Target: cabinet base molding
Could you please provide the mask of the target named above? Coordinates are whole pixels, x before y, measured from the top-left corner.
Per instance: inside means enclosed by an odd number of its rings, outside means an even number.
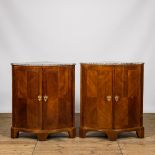
[[[86,137],[86,133],[92,131],[97,131],[104,132],[107,136],[109,139],[109,140],[114,141],[117,139],[119,133],[123,132],[136,131],[137,137],[140,138],[144,138],[144,127],[138,127],[123,129],[98,129],[85,127],[81,127],[80,130],[80,138],[84,138]]]
[[[68,132],[69,138],[75,138],[76,134],[76,130],[73,126],[73,128],[64,128],[60,129],[48,130],[35,130],[37,129],[31,130],[33,129],[18,128],[12,127],[11,130],[11,138],[18,138],[19,136],[19,132],[30,132],[36,134],[37,137],[39,141],[45,141],[47,138],[49,134],[63,132]]]

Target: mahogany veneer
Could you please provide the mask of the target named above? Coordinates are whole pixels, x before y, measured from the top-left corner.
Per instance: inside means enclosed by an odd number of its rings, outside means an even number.
[[[82,63],[81,66],[81,112],[80,119],[81,117],[80,133],[80,137],[84,138],[86,136],[86,132],[91,131],[102,131],[107,135],[110,140],[116,140],[119,133],[126,131],[136,131],[138,137],[142,138],[144,137],[143,116],[143,76],[144,64],[142,63],[96,63],[92,64],[88,63]]]
[[[46,140],[49,133],[63,132],[64,131],[68,132],[71,138],[75,137],[75,118],[74,114],[75,102],[75,64],[66,64],[44,63],[33,63],[31,64],[12,64],[12,91],[13,103],[12,107],[13,111],[12,116],[12,120],[11,137],[14,138],[18,137],[20,131],[27,132],[31,132],[36,134],[39,140]]]

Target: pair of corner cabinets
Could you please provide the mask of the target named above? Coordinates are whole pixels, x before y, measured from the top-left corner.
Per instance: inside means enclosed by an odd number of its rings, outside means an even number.
[[[20,131],[25,132],[31,132],[36,134],[39,140],[46,140],[49,133],[64,132],[68,132],[70,138],[74,138],[76,136],[75,121],[75,64],[65,64],[49,63],[26,63],[22,64],[16,63],[12,64],[12,89],[13,105],[11,135],[12,138],[17,138]],[[81,63],[81,85],[80,124],[80,137],[83,138],[86,136],[86,132],[91,131],[100,131],[105,133],[110,140],[116,140],[119,133],[126,131],[136,131],[137,137],[144,138],[143,115],[143,81],[144,63]]]

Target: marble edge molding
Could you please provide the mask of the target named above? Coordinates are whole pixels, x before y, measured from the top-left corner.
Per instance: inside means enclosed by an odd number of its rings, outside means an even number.
[[[19,66],[59,66],[72,65],[76,65],[76,63],[66,63],[52,62],[26,62],[20,63],[22,62],[18,63],[11,63],[12,66],[16,65]]]
[[[143,62],[117,62],[113,61],[115,62],[83,62],[79,64],[84,65],[82,64],[86,65],[84,64],[89,65],[129,65],[142,64],[146,64]]]
[[[76,63],[66,63],[50,62],[25,62],[21,63],[22,62],[18,63],[11,63],[11,65],[24,66],[59,66],[72,65],[76,65]],[[109,61],[105,62],[107,61],[103,62],[82,62],[79,64],[83,65],[81,64],[96,65],[127,65],[142,64],[146,64],[143,62],[114,62],[116,61],[112,62],[107,62]]]

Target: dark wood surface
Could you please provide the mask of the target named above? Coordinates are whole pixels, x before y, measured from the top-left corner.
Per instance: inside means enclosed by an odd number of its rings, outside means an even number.
[[[86,132],[96,130],[105,132],[111,140],[116,140],[118,133],[125,131],[129,131],[136,130],[138,137],[144,137],[144,130],[142,121],[143,119],[143,74],[144,66],[143,64],[113,65],[107,65],[85,64],[81,64],[81,119],[80,136],[85,137]]]
[[[46,139],[49,133],[59,132],[66,131],[69,133],[69,137],[75,137],[75,118],[74,113],[75,101],[74,103],[75,97],[75,78],[75,65],[51,66],[16,66],[12,65],[12,81],[13,87],[12,91],[13,95],[13,112],[11,134],[12,138],[18,137],[20,131],[28,132],[32,132],[37,133],[38,139],[42,140]],[[42,100],[38,101],[38,96],[40,96]],[[45,101],[45,96],[47,98]]]
[[[17,67],[13,68],[13,89],[12,94],[13,92],[13,125],[14,127],[32,129],[40,129],[41,127],[41,104],[38,100],[38,95],[39,95],[43,92],[40,92],[40,88],[42,87],[41,77],[42,71],[42,69],[38,67]]]

